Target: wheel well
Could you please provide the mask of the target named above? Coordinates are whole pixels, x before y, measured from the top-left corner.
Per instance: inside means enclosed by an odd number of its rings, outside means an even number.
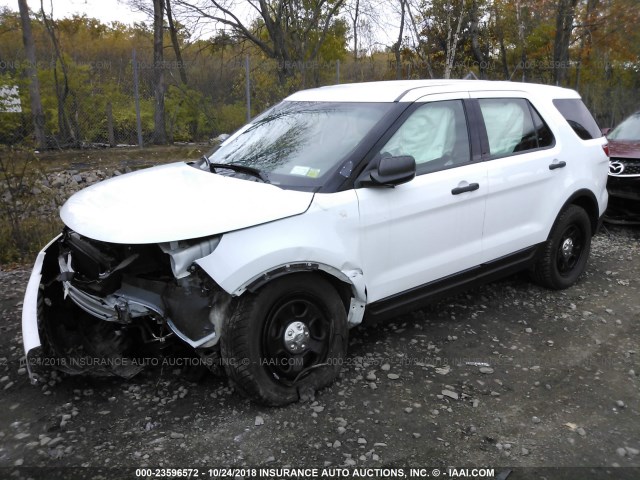
[[[299,275],[303,273],[317,275],[323,278],[327,281],[334,287],[341,299],[346,312],[349,313],[351,298],[354,296],[351,285],[322,270],[319,270],[315,264],[306,264],[307,268],[303,264],[299,264],[293,271],[279,269],[275,275],[265,277],[258,283],[255,282],[247,289],[253,293],[263,288],[271,282],[284,276]]]
[[[591,225],[592,234],[595,234],[598,228],[599,218],[599,211],[598,204],[593,193],[587,190],[582,190],[577,192],[566,202],[561,211],[563,211],[571,204],[578,206],[584,209],[589,217]]]
[[[326,279],[335,288],[339,295],[341,299],[346,312],[349,313],[351,299],[353,296],[352,287],[348,284],[340,280],[327,272],[319,271],[317,273]]]

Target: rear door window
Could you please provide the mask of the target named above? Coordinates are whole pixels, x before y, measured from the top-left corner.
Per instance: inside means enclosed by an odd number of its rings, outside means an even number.
[[[484,120],[489,146],[489,154],[491,158],[503,157],[554,145],[554,138],[548,126],[531,106],[527,100],[520,98],[488,98],[478,100],[481,112]]]
[[[529,104],[530,111],[533,119],[534,124],[537,134],[538,148],[550,147],[554,145],[555,141],[553,134],[550,129],[534,108]]]
[[[588,140],[601,137],[602,135],[600,128],[587,108],[580,99],[554,99],[553,102],[555,106],[581,140]]]

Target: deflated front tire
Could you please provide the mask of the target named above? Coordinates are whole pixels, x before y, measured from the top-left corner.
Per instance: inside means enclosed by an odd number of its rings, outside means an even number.
[[[228,376],[240,391],[254,401],[271,406],[282,406],[296,401],[307,392],[318,390],[331,384],[339,374],[347,349],[348,332],[345,306],[335,288],[321,276],[312,274],[293,274],[275,280],[255,293],[247,293],[240,297],[234,312],[226,323],[221,341],[222,357]]]

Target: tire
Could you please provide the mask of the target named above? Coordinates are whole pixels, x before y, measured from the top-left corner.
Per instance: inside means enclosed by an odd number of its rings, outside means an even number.
[[[589,217],[584,209],[575,205],[570,205],[557,218],[549,236],[543,247],[542,251],[532,270],[532,276],[535,282],[547,288],[557,290],[565,289],[575,284],[579,276],[584,272],[589,255],[592,233],[591,223]]]
[[[348,333],[345,307],[338,293],[328,281],[316,274],[305,274],[287,275],[275,280],[255,293],[246,293],[240,297],[233,313],[224,326],[221,342],[222,359],[228,376],[238,391],[252,400],[270,406],[281,406],[297,401],[309,392],[318,390],[331,384],[339,374],[347,348]],[[289,344],[285,344],[285,336],[292,339]]]

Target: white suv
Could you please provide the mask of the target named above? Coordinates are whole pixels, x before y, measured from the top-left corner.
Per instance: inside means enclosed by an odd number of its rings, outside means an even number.
[[[70,373],[114,374],[129,378],[169,349],[175,355],[188,355],[215,370],[223,370],[238,389],[252,399],[273,406],[296,401],[302,391],[324,387],[337,377],[346,354],[348,330],[366,318],[392,317],[452,290],[528,268],[537,282],[551,289],[564,289],[574,284],[586,266],[592,237],[607,206],[607,142],[575,91],[522,83],[433,80],[340,85],[298,92],[251,121],[200,162],[168,164],[102,182],[73,195],[60,211],[66,229],[39,254],[24,298],[23,337],[31,379],[37,379],[36,367],[46,363]]]

